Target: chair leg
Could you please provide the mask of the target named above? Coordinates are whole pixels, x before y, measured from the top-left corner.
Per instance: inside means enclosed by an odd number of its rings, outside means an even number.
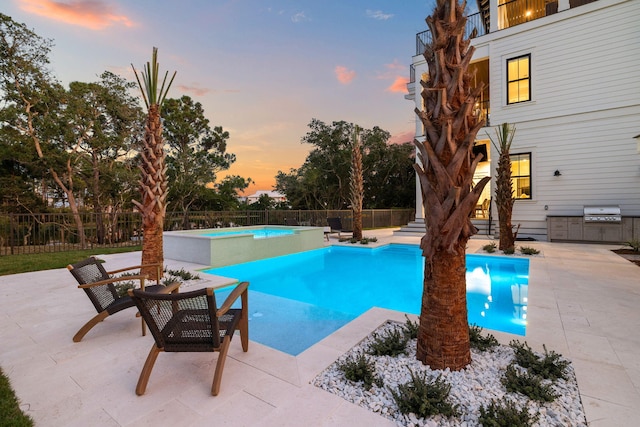
[[[73,340],[75,342],[80,342],[85,335],[90,330],[96,325],[104,320],[110,314],[105,310],[96,315],[90,320],[74,335]]]
[[[242,310],[241,318],[239,322],[239,328],[242,347],[244,352],[248,351],[249,336],[248,329],[248,295],[247,290],[241,294]]]
[[[231,336],[225,336],[221,345],[215,372],[211,391],[213,396],[217,396],[219,392],[224,366],[231,339]]]
[[[152,370],[158,355],[161,349],[154,343],[148,355],[140,375],[136,388],[136,394],[140,396],[145,393],[147,384]]]

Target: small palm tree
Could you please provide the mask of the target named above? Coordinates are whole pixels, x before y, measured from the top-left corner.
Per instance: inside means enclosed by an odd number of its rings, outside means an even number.
[[[511,170],[510,149],[515,133],[515,126],[504,123],[495,129],[497,141],[494,141],[489,134],[487,134],[499,154],[498,163],[496,173],[496,204],[498,212],[499,228],[499,249],[502,250],[513,248],[517,234],[518,233],[513,231],[512,220],[512,214],[514,202],[514,192],[512,187]]]
[[[361,142],[359,134],[360,128],[356,125],[353,132],[352,143],[351,169],[350,182],[350,198],[353,216],[353,238],[357,240],[362,240],[362,213],[364,192],[363,173],[361,146]]]
[[[143,235],[142,264],[163,263],[163,229],[166,210],[166,201],[168,186],[166,175],[165,155],[161,119],[161,107],[176,74],[175,71],[171,79],[167,84],[168,71],[165,75],[160,88],[158,79],[159,65],[157,61],[157,48],[153,47],[152,62],[147,62],[145,69],[141,72],[142,78],[142,83],[134,66],[132,66],[146,106],[148,111],[146,122],[143,145],[140,152],[141,188],[142,202],[132,201],[141,213],[143,224]],[[151,280],[158,280],[156,268],[150,268],[140,274],[147,274]]]

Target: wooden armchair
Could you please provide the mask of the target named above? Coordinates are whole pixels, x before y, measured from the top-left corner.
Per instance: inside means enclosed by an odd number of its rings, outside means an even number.
[[[166,286],[159,284],[145,287],[146,276],[140,275],[129,275],[115,278],[111,275],[132,270],[137,270],[143,267],[139,265],[107,272],[101,262],[94,257],[90,257],[77,263],[68,265],[67,268],[79,284],[78,288],[83,289],[94,306],[98,314],[86,323],[73,337],[74,342],[80,342],[88,331],[109,316],[127,308],[136,306],[133,301],[128,295],[122,296],[118,294],[115,284],[128,281],[139,281],[141,288],[150,292],[163,293],[176,292],[181,284],[177,282]],[[162,277],[161,264],[153,264],[158,270],[158,277]],[[145,324],[142,320],[142,335],[145,335]]]
[[[242,282],[235,287],[220,308],[217,308],[213,287],[177,294],[160,294],[134,289],[128,291],[129,295],[134,301],[147,324],[155,341],[145,362],[136,387],[136,394],[143,396],[152,370],[159,352],[219,352],[211,392],[214,396],[218,395],[226,357],[230,343],[236,329],[239,329],[242,347],[245,353],[248,349],[248,282]],[[241,308],[231,308],[232,304],[241,297]]]

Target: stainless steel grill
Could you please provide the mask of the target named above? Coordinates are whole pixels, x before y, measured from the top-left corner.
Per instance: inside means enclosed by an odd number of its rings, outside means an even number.
[[[609,206],[583,206],[584,222],[587,223],[610,223],[614,224],[621,223],[622,220],[620,206],[611,205]]]

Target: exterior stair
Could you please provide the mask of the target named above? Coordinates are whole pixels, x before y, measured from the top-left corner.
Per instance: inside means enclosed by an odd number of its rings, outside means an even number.
[[[398,230],[394,231],[393,235],[401,237],[404,236],[411,236],[420,237],[425,234],[425,228],[424,219],[420,218],[412,221]],[[489,230],[489,219],[472,219],[472,222],[478,230],[478,233],[473,237],[487,237]],[[491,229],[491,236],[493,239],[493,234],[497,234],[496,225],[494,222]]]

